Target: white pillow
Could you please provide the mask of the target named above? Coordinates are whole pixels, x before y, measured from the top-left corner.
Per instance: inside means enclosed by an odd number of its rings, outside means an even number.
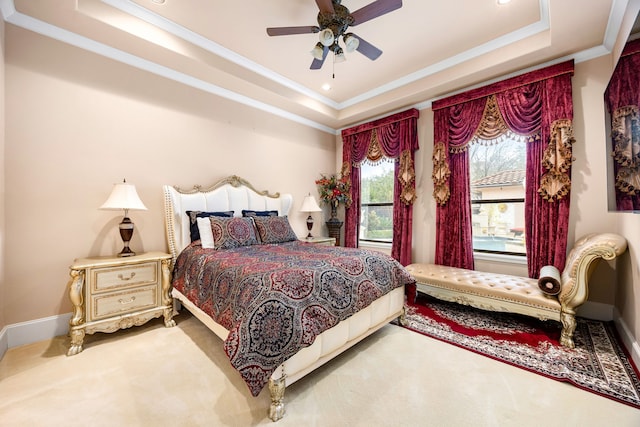
[[[215,249],[214,240],[212,231],[211,226],[211,222],[209,216],[204,218],[197,218],[197,222],[198,228],[200,235],[201,244],[203,248]]]

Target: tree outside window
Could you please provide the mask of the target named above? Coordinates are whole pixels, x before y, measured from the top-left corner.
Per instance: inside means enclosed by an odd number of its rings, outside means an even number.
[[[393,206],[394,184],[394,159],[386,159],[373,164],[366,162],[361,165],[361,202],[360,221],[359,240],[384,243],[391,243],[393,235]]]

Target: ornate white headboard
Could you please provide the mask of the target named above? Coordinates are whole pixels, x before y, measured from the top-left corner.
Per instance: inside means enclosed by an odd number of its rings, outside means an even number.
[[[293,201],[292,194],[271,194],[267,191],[258,191],[247,181],[235,175],[224,179],[207,188],[196,185],[192,190],[182,190],[174,186],[164,185],[165,230],[169,249],[174,261],[178,255],[190,242],[189,220],[185,212],[189,210],[210,211],[228,211],[233,210],[235,216],[242,216],[242,210],[277,210],[279,215],[288,215]]]

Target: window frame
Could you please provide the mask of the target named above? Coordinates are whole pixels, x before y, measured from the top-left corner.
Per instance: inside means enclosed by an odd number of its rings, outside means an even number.
[[[391,245],[393,241],[393,216],[392,219],[392,235],[390,241],[377,239],[369,239],[360,237],[360,232],[358,232],[358,242],[365,242],[376,243],[380,244]],[[371,207],[369,206],[379,207],[390,206],[393,213],[393,209],[394,203],[392,202],[386,202],[364,203],[360,202],[360,207],[361,211],[364,207]]]
[[[472,208],[472,218],[473,216],[473,205],[491,204],[506,203],[522,203],[524,206],[525,200],[524,196],[521,198],[515,198],[493,199],[483,199],[471,200],[470,205],[471,210]],[[525,253],[506,251],[502,251],[483,249],[477,249],[473,247],[473,242],[474,234],[472,228],[472,248],[474,253],[485,254],[503,255],[512,256],[518,257],[526,259],[526,246],[525,249]]]

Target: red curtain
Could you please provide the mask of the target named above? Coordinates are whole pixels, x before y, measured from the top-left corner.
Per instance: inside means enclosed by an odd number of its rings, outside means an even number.
[[[412,209],[415,196],[415,182],[413,168],[416,151],[419,147],[417,135],[417,120],[420,112],[414,108],[387,117],[350,128],[342,131],[343,147],[343,174],[349,174],[351,182],[352,204],[345,211],[345,247],[357,247],[360,221],[360,165],[370,153],[373,144],[377,144],[384,156],[395,159],[394,178],[393,242],[391,255],[403,265],[411,264],[412,230]]]
[[[614,163],[616,206],[617,210],[640,210],[640,119],[639,115],[640,105],[640,39],[628,42],[624,49],[605,93],[605,101],[611,117],[611,145]]]
[[[569,61],[448,98],[434,102],[434,153],[442,151],[446,159],[436,171],[436,159],[434,155],[434,196],[438,204],[437,212],[436,263],[471,269],[473,265],[471,216],[469,194],[469,171],[467,147],[474,137],[481,135],[483,130],[495,124],[495,120],[485,123],[491,101],[496,103],[499,111],[498,118],[504,122],[508,131],[527,137],[527,163],[525,205],[525,234],[529,275],[536,278],[542,265],[554,265],[562,270],[565,262],[568,225],[571,151],[573,116],[571,78],[573,71],[573,62]]]

